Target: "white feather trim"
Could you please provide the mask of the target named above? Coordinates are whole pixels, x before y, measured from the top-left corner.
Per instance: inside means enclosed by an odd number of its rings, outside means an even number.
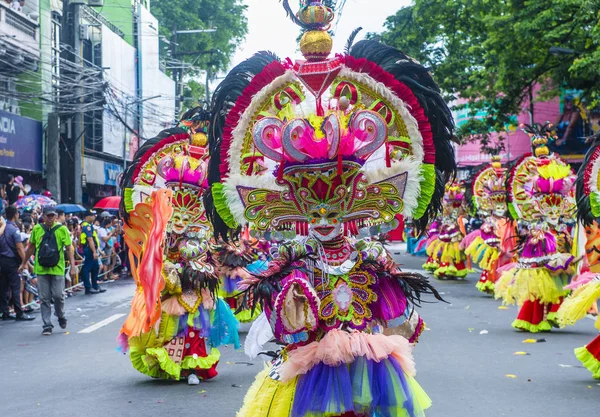
[[[409,112],[409,105],[403,101],[391,90],[384,84],[377,81],[369,75],[365,73],[359,73],[344,67],[340,72],[338,77],[351,80],[368,87],[380,97],[387,101],[402,118],[407,129],[411,143],[412,152],[414,157],[418,160],[423,160],[424,156],[423,139],[416,120]]]
[[[251,359],[255,359],[260,353],[264,351],[264,346],[271,340],[275,338],[269,322],[267,319],[266,315],[263,311],[252,324],[245,340],[244,347],[245,354]]]
[[[269,172],[263,175],[247,176],[239,174],[231,175],[223,181],[223,191],[229,208],[236,221],[240,224],[246,224],[247,221],[244,215],[245,207],[239,195],[237,188],[239,186],[256,189],[265,189],[275,191],[282,191],[284,188],[276,184],[275,179]]]
[[[258,92],[252,99],[251,103],[242,114],[237,125],[232,133],[232,140],[228,152],[229,176],[241,175],[241,159],[244,140],[251,127],[250,125],[262,105],[275,91],[296,80],[296,76],[293,71],[287,70],[284,74],[278,77]]]
[[[404,207],[402,213],[405,217],[411,217],[413,212],[418,206],[418,197],[420,194],[420,183],[423,178],[422,171],[422,163],[413,157],[408,157],[399,161],[392,161],[392,166],[387,168],[383,159],[377,168],[365,172],[369,184],[385,181],[387,179],[406,172],[408,174],[407,178],[406,187],[404,191],[403,198]]]

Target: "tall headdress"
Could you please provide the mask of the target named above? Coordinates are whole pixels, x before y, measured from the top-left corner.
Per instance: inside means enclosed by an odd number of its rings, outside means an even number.
[[[530,137],[532,145],[533,153],[522,157],[511,169],[508,180],[509,209],[513,218],[530,221],[549,216],[554,218],[573,215],[575,210],[574,189],[575,176],[570,166],[556,154],[551,154],[547,146],[548,141],[552,138],[552,125],[544,124],[524,125],[524,130]]]
[[[305,60],[281,60],[264,51],[237,66],[216,89],[212,103],[214,117],[209,138],[211,145],[211,162],[209,179],[212,184],[212,194],[208,204],[214,203],[214,210],[209,209],[217,229],[249,223],[257,231],[290,230],[305,235],[311,216],[329,213],[355,232],[359,227],[391,222],[398,212],[418,220],[423,227],[429,215],[439,210],[445,182],[456,169],[450,140],[454,127],[451,115],[427,69],[399,51],[374,41],[362,41],[353,46],[350,40],[346,54],[331,56],[332,40],[327,31],[334,13],[320,1],[302,1],[300,10],[294,15],[285,1],[286,8],[294,21],[306,30],[300,41],[300,48]]]
[[[154,191],[164,189],[171,190],[173,213],[167,224],[166,247],[167,259],[174,263],[185,262],[202,270],[203,266],[198,261],[205,257],[208,249],[208,241],[212,236],[212,226],[206,215],[202,199],[203,192],[208,188],[207,173],[208,167],[207,134],[210,116],[206,110],[199,108],[186,113],[179,127],[163,131],[155,138],[149,140],[138,150],[132,164],[125,173],[122,180],[123,197],[122,202],[123,210],[127,216],[140,204],[149,202]]]
[[[582,165],[577,175],[576,190],[577,209],[578,217],[585,225],[590,224],[600,217],[600,144],[597,144],[589,150]]]
[[[472,202],[479,214],[486,215],[490,215],[495,212],[504,211],[505,213],[507,209],[505,176],[507,171],[501,164],[499,156],[493,156],[491,164],[477,173],[473,179],[471,187],[472,193]]]

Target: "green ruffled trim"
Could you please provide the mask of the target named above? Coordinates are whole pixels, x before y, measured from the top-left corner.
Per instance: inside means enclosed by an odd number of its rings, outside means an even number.
[[[125,208],[128,213],[134,210],[133,196],[134,190],[131,188],[125,188],[123,192],[123,196],[124,204]]]
[[[558,314],[554,312],[547,313],[546,318],[546,320],[552,325],[556,325],[553,327],[562,327],[559,325]],[[566,326],[561,326],[564,327]]]
[[[599,194],[595,192],[591,192],[589,196],[591,211],[593,216],[596,217],[600,217],[600,196]]]
[[[423,164],[421,169],[422,179],[420,183],[420,195],[418,198],[418,205],[414,211],[413,209],[413,219],[419,219],[424,215],[431,201],[431,199],[435,190],[436,178],[435,166],[432,164]]]
[[[518,319],[512,322],[512,327],[517,329],[527,331],[531,333],[546,332],[551,331],[552,327],[547,321],[543,321],[536,325],[530,323],[526,321]]]
[[[443,276],[446,277],[456,277],[461,278],[465,277],[469,274],[469,270],[468,269],[464,269],[459,271],[455,266],[451,265],[449,266],[441,267],[435,270],[434,275],[437,277]]]
[[[219,183],[214,183],[212,186],[212,190],[213,202],[216,210],[219,215],[224,222],[229,228],[234,229],[238,227],[238,224],[235,220],[228,206],[224,192],[224,188],[223,184]]]
[[[508,209],[510,214],[513,219],[517,219],[519,217],[513,204],[514,203],[509,202],[508,205]]]
[[[494,293],[495,285],[494,283],[488,280],[488,281],[483,282],[479,281],[476,283],[476,288],[483,293],[492,294]]]
[[[220,359],[220,353],[218,349],[212,348],[209,355],[205,357],[199,357],[195,358],[192,356],[188,356],[184,358],[181,364],[181,369],[198,369],[196,368],[205,369],[209,369],[213,367]]]
[[[235,315],[236,319],[240,322],[247,323],[254,321],[261,314],[262,310],[258,308],[256,308],[253,315],[251,312],[251,309],[249,309],[243,310],[236,314]]]
[[[439,263],[427,263],[427,262],[422,265],[422,269],[432,272],[439,268]]]
[[[172,361],[164,347],[160,347],[158,348],[150,348],[146,349],[146,355],[144,359],[150,369],[156,368],[160,369],[161,377],[164,379],[172,378],[179,381],[182,367]]]
[[[587,349],[587,347],[581,347],[574,350],[575,355],[579,361],[583,364],[583,366],[591,372],[594,379],[600,379],[600,361],[593,356]]]

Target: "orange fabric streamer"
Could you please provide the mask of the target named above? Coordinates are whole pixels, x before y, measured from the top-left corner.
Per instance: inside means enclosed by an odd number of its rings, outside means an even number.
[[[152,192],[150,203],[140,203],[130,215],[129,221],[125,228],[125,240],[130,250],[129,256],[132,275],[137,285],[130,313],[121,331],[129,337],[138,336],[149,331],[159,319],[161,314],[161,306],[160,295],[165,286],[165,282],[162,275],[164,240],[167,225],[173,213],[171,201],[172,197],[172,191],[167,189]]]

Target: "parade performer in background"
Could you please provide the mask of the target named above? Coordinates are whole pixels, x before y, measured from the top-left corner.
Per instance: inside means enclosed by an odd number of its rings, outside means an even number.
[[[580,273],[567,288],[573,291],[565,300],[558,312],[558,319],[561,325],[572,324],[586,316],[590,308],[594,306],[600,296],[600,231],[599,227],[600,211],[600,189],[599,185],[600,161],[600,144],[590,149],[581,168],[578,173],[576,190],[577,194],[577,216],[585,233],[585,238],[578,242],[585,256],[583,266]],[[575,355],[592,374],[594,379],[600,379],[600,336],[597,336],[594,340],[584,347],[575,348]],[[600,316],[596,317],[595,328],[600,331]]]
[[[437,239],[432,242],[427,249],[427,254],[431,257],[439,259],[439,267],[434,270],[434,275],[438,278],[443,279],[464,278],[468,275],[469,271],[466,264],[466,259],[464,250],[460,248],[460,244],[464,237],[465,233],[464,225],[461,226],[462,217],[466,212],[464,204],[465,189],[463,184],[456,182],[446,185],[443,203],[443,216]]]
[[[206,216],[201,197],[207,186],[206,176],[207,164],[207,126],[209,114],[200,108],[184,115],[185,128],[170,129],[147,141],[136,153],[133,163],[124,174],[121,185],[123,190],[122,211],[126,222],[125,240],[129,248],[131,269],[137,287],[129,316],[121,330],[120,341],[124,351],[129,350],[134,369],[153,377],[167,379],[186,379],[191,386],[217,375],[216,367],[220,357],[217,347],[223,344],[239,345],[238,324],[228,305],[216,296],[219,282],[210,250],[212,227]]]
[[[433,242],[437,241],[439,234],[439,229],[440,223],[437,219],[433,220],[428,228],[424,233],[426,234],[427,238],[422,245],[424,245],[425,251],[427,255],[429,253],[428,249]],[[432,272],[439,268],[439,252],[431,253],[428,257],[426,261],[422,266],[423,269],[427,271]],[[417,248],[417,250],[423,250],[420,244]]]
[[[434,292],[423,276],[401,272],[380,243],[352,238],[363,228],[393,222],[397,213],[417,220],[421,230],[439,208],[444,184],[456,168],[450,141],[454,127],[450,112],[432,78],[424,67],[399,51],[374,41],[349,42],[346,54],[329,57],[333,42],[327,30],[335,15],[320,1],[304,1],[294,21],[306,29],[299,44],[306,61],[281,60],[269,53],[260,53],[236,66],[214,92],[211,146],[211,183],[211,192],[216,228],[225,224],[229,229],[248,223],[253,230],[291,233],[297,237],[281,243],[278,254],[263,273],[241,283],[249,299],[264,306],[264,314],[255,321],[250,331],[263,334],[265,327],[284,347],[249,389],[238,417],[422,416],[431,401],[416,382],[411,347],[424,326],[414,307],[423,291]]]
[[[461,245],[465,250],[465,254],[482,269],[482,274],[476,286],[481,292],[494,294],[494,284],[497,278],[496,270],[510,261],[510,257],[503,254],[501,250],[501,240],[506,228],[507,202],[506,203],[505,171],[500,162],[500,157],[494,156],[490,165],[475,175],[471,184],[472,194],[472,203],[476,212],[484,221],[480,228],[471,232],[466,236]]]
[[[509,209],[513,218],[525,221],[528,227],[527,233],[518,244],[518,261],[502,274],[495,287],[496,298],[502,298],[505,303],[511,304],[516,303],[521,306],[517,319],[512,324],[515,328],[531,332],[550,331],[555,322],[554,316],[566,292],[563,288],[568,282],[569,275],[574,272],[572,264],[573,256],[559,250],[554,229],[559,223],[562,216],[573,212],[573,186],[575,178],[569,165],[554,154],[550,155],[547,144],[552,137],[551,126],[535,124],[524,129],[531,137],[534,153],[523,157],[512,168],[508,178]]]

